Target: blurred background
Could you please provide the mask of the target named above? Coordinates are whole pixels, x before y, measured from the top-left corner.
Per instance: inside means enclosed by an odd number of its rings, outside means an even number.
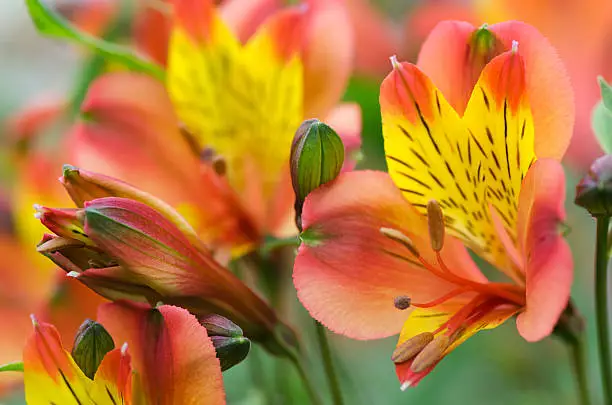
[[[400,60],[415,61],[422,42],[438,21],[449,19],[465,20],[477,25],[515,19],[532,24],[550,39],[565,62],[575,90],[577,115],[573,141],[566,157],[569,240],[575,257],[575,279],[573,299],[587,321],[591,389],[597,404],[600,400],[593,318],[593,278],[594,222],[587,213],[573,205],[575,185],[594,159],[602,154],[591,130],[591,113],[600,96],[596,79],[599,74],[612,81],[612,0],[528,0],[470,1],[346,0],[356,39],[355,68],[344,98],[361,104],[363,119],[363,158],[360,168],[385,169],[381,135],[378,93],[380,82],[390,69],[388,57],[396,53]],[[51,290],[52,280],[61,273],[35,255],[34,246],[42,233],[33,217],[32,203],[61,200],[61,191],[52,180],[60,176],[60,156],[62,136],[69,126],[70,118],[52,119],[56,110],[78,96],[83,67],[92,57],[82,50],[64,43],[43,38],[34,29],[22,0],[10,0],[0,6],[0,151],[0,364],[13,360],[31,327],[28,314],[37,311],[44,297],[52,296],[61,307],[62,291]],[[474,404],[577,404],[578,400],[567,348],[554,337],[535,344],[524,342],[511,322],[491,332],[482,332],[470,339],[444,361],[416,388],[401,393],[390,357],[396,338],[372,342],[354,341],[330,334],[347,404],[426,404],[451,403]],[[288,364],[271,358],[256,346],[246,362],[225,373],[229,404],[268,404],[273,398],[283,395],[293,400],[284,403],[308,403],[299,382]],[[97,31],[107,9],[105,1],[83,0],[63,1],[47,2],[87,29]],[[307,336],[313,333],[312,323],[289,289],[287,316]],[[13,385],[6,376],[0,376],[0,404],[21,404],[23,395],[18,383]],[[308,347],[313,367],[320,367],[316,348]],[[326,390],[322,372],[317,374],[322,393]],[[81,309],[77,304],[70,310],[78,320]],[[293,392],[280,394],[279,387]]]

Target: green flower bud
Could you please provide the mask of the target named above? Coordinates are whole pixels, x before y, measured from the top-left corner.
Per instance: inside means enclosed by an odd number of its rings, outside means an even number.
[[[220,361],[222,371],[227,370],[243,361],[250,351],[250,340],[243,336],[243,332],[241,328],[228,319],[219,315],[213,314],[200,318],[200,324],[206,328],[216,350],[217,356]]]
[[[584,208],[594,217],[603,216],[612,216],[612,155],[606,155],[597,159],[592,165],[589,171],[582,179],[576,188],[575,204]]]
[[[238,337],[210,336],[219,359],[222,371],[225,371],[242,362],[247,356],[250,350],[251,343],[249,339],[243,336]]]
[[[75,336],[72,352],[72,356],[76,363],[86,376],[93,379],[96,372],[105,355],[116,347],[112,338],[102,325],[94,321],[87,319],[80,327]]]
[[[296,198],[295,204],[297,225],[301,229],[301,213],[303,204],[307,195],[320,186],[336,178],[341,171],[344,161],[344,146],[341,139],[332,128],[316,119],[311,119],[303,122],[297,130],[292,144],[290,160],[292,183]]]

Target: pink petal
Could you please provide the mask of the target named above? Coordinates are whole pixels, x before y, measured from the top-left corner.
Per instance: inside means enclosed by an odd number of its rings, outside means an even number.
[[[534,163],[524,180],[519,202],[518,234],[526,264],[526,310],[517,317],[517,326],[520,334],[528,341],[537,341],[550,334],[569,299],[573,275],[573,262],[571,252],[567,243],[560,232],[560,226],[565,218],[565,179],[562,166],[557,161],[550,159],[540,159]]]
[[[394,308],[394,297],[407,295],[417,302],[429,301],[449,292],[454,286],[437,278],[422,268],[394,256],[399,254],[411,260],[415,260],[405,248],[381,234],[380,227],[399,229],[412,240],[415,246],[430,263],[436,263],[429,242],[426,219],[407,203],[386,173],[369,171],[342,173],[335,181],[316,190],[309,195],[304,206],[303,217],[304,232],[302,236],[303,241],[294,266],[294,282],[300,300],[313,317],[335,332],[359,339],[373,339],[393,335],[400,331],[409,313]],[[456,273],[475,280],[484,280],[462,244],[451,237],[447,237],[443,253],[446,264]]]

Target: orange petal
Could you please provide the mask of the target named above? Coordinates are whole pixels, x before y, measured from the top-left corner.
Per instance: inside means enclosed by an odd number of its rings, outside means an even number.
[[[453,21],[442,21],[431,32],[423,44],[420,51],[417,64],[431,79],[458,113],[462,114],[466,106],[474,86],[480,75],[480,71],[484,66],[495,54],[491,54],[488,50],[476,59],[470,57],[475,53],[470,51],[469,42],[477,28],[467,22]]]
[[[306,118],[320,117],[329,112],[342,96],[345,90],[353,65],[354,52],[353,31],[346,4],[344,0],[308,0],[306,4],[310,9],[310,15],[305,28],[306,41],[303,53],[304,73],[304,114]]]
[[[569,299],[573,273],[573,260],[568,244],[560,233],[560,227],[565,218],[565,178],[562,166],[557,161],[550,159],[539,159],[528,172],[521,191],[519,205],[518,234],[526,264],[526,292],[527,296],[526,309],[517,319],[517,326],[521,335],[528,341],[536,341],[550,335]]]
[[[492,25],[488,29],[502,46],[492,46],[489,53],[482,56],[489,59],[502,52],[511,49],[513,41],[518,41],[521,54],[525,60],[527,94],[532,110],[536,135],[535,148],[537,157],[549,157],[560,159],[566,151],[573,130],[574,114],[573,93],[566,70],[553,47],[533,26],[520,22],[513,21]],[[467,23],[452,21],[446,21],[439,24],[432,32],[422,47],[417,64],[432,79],[455,108],[460,112],[464,110],[471,89],[478,77],[479,67],[483,68],[482,59],[469,59],[470,53],[465,50],[476,28]]]
[[[103,359],[94,377],[94,382],[90,396],[93,402],[99,404],[112,403],[114,405],[130,405],[132,402],[132,376],[131,357],[127,351],[128,347],[125,344],[123,347],[115,349],[107,353]]]
[[[415,373],[411,370],[412,360],[402,364],[396,365],[396,373],[401,384],[401,389],[404,390],[410,387],[414,387],[433,370],[442,359],[456,348],[462,343],[479,331],[485,329],[491,329],[495,328],[503,323],[517,312],[516,307],[510,306],[502,306],[489,311],[476,322],[464,330],[461,335],[444,353],[440,360],[432,365],[427,369],[419,373]]]
[[[171,0],[174,4],[174,9],[175,23],[191,37],[195,41],[200,43],[213,41],[214,30],[211,25],[216,23],[215,13],[216,15],[215,6],[211,0]]]
[[[271,15],[282,7],[283,2],[279,0],[227,0],[222,3],[219,10],[223,19],[236,35],[243,44],[254,34],[262,23]]]
[[[71,157],[70,163],[86,169],[120,179],[158,197],[186,215],[205,242],[215,245],[231,245],[237,247],[248,245],[258,236],[226,180],[215,173],[210,166],[202,164],[185,137],[180,133],[178,121],[166,91],[161,83],[146,76],[129,73],[117,73],[104,76],[93,82],[82,109],[88,120],[77,125],[68,141]]]
[[[366,171],[342,173],[335,181],[316,190],[308,196],[304,206],[302,243],[294,267],[294,283],[298,292],[298,297],[314,318],[320,321],[333,331],[358,339],[371,339],[389,336],[399,332],[408,314],[395,308],[394,297],[406,295],[419,302],[424,302],[437,298],[451,290],[453,286],[425,271],[409,252],[400,245],[381,234],[380,227],[395,228],[410,238],[423,257],[431,263],[436,263],[429,242],[426,220],[407,203],[386,173]],[[442,253],[445,261],[455,273],[476,280],[484,280],[462,244],[448,236]]]
[[[134,366],[138,373],[142,389],[146,397],[162,405],[195,403],[218,404],[225,404],[225,397],[219,361],[216,357],[215,349],[204,327],[200,325],[196,318],[183,308],[164,305],[155,309],[125,302],[108,304],[101,307],[98,319],[118,342],[126,342],[133,357]]]
[[[134,19],[133,35],[135,44],[137,48],[147,55],[153,60],[161,65],[166,65],[167,61],[169,39],[172,24],[171,13],[171,0],[159,0],[159,7],[147,5],[140,10]],[[160,9],[160,7],[167,7],[167,11]]]
[[[63,347],[58,333],[54,326],[34,321],[34,332],[27,341],[23,354],[25,393],[27,404],[43,404],[54,403],[58,404],[79,402],[88,399],[88,393],[91,386],[91,382],[78,367],[67,351]]]
[[[527,24],[517,21],[512,21],[493,25],[491,29],[500,39],[508,50],[512,45],[512,41],[518,41],[520,52],[525,62],[527,92],[533,115],[535,131],[535,148],[536,154],[539,158],[548,157],[561,160],[567,149],[573,132],[575,111],[573,90],[566,69],[556,51],[547,39],[535,28]]]

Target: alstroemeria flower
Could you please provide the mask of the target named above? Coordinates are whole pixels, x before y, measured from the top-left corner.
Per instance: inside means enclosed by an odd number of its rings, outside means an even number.
[[[556,133],[537,132],[525,82],[529,66],[517,45],[493,59],[484,67],[463,115],[454,110],[429,78],[414,65],[394,61],[394,69],[382,83],[380,99],[389,175],[375,172],[354,172],[340,175],[335,181],[314,191],[307,199],[303,211],[303,242],[295,263],[294,278],[299,297],[311,314],[332,330],[360,340],[380,338],[401,332],[393,358],[403,388],[417,384],[442,358],[478,330],[494,328],[516,314],[518,332],[528,341],[540,340],[551,333],[569,298],[572,275],[572,255],[560,232],[564,211],[565,186],[563,169],[558,161],[540,154],[547,141],[559,148]],[[506,279],[502,282],[490,282],[476,267],[465,246],[493,265]],[[446,228],[446,241],[440,233]]]
[[[305,5],[280,9],[272,13],[255,29],[253,22],[261,19],[261,13],[254,11],[238,19],[238,7],[234,6],[222,15],[231,22],[231,30],[210,0],[176,0],[173,5],[174,20],[169,46],[165,85],[148,76],[130,73],[117,73],[103,76],[92,85],[82,108],[85,118],[75,129],[68,145],[72,153],[71,163],[124,180],[163,199],[188,218],[205,242],[212,246],[232,247],[241,253],[268,234],[283,235],[296,231],[292,224],[292,198],[287,156],[295,130],[303,119],[315,115],[325,118],[329,114],[351,121],[350,128],[360,127],[360,117],[353,109],[332,110],[343,90],[350,71],[351,40],[340,1],[308,0]],[[343,47],[338,51],[329,49],[329,36],[341,38]],[[355,129],[348,131],[355,145]],[[259,2],[254,6],[257,10],[265,5]]]
[[[201,326],[195,317],[182,308],[164,305],[154,309],[125,303],[103,305],[99,311],[98,319],[108,330],[119,347],[107,353],[101,363],[93,379],[88,378],[65,349],[55,326],[34,320],[34,332],[26,344],[23,355],[26,402],[31,405],[76,403],[83,404],[166,404],[191,403],[226,404],[219,361],[215,356],[215,350],[205,328]]]
[[[144,203],[125,198],[107,197],[85,202],[83,209],[66,210],[38,207],[37,215],[43,224],[51,224],[56,235],[46,235],[37,249],[67,272],[101,295],[111,300],[128,299],[136,301],[153,303],[160,302],[181,306],[198,315],[217,313],[230,319],[242,327],[248,337],[264,343],[273,338],[279,323],[274,312],[267,304],[232,273],[218,263],[204,246],[188,236],[166,216]],[[57,224],[71,212],[73,216],[66,229],[58,229]]]

